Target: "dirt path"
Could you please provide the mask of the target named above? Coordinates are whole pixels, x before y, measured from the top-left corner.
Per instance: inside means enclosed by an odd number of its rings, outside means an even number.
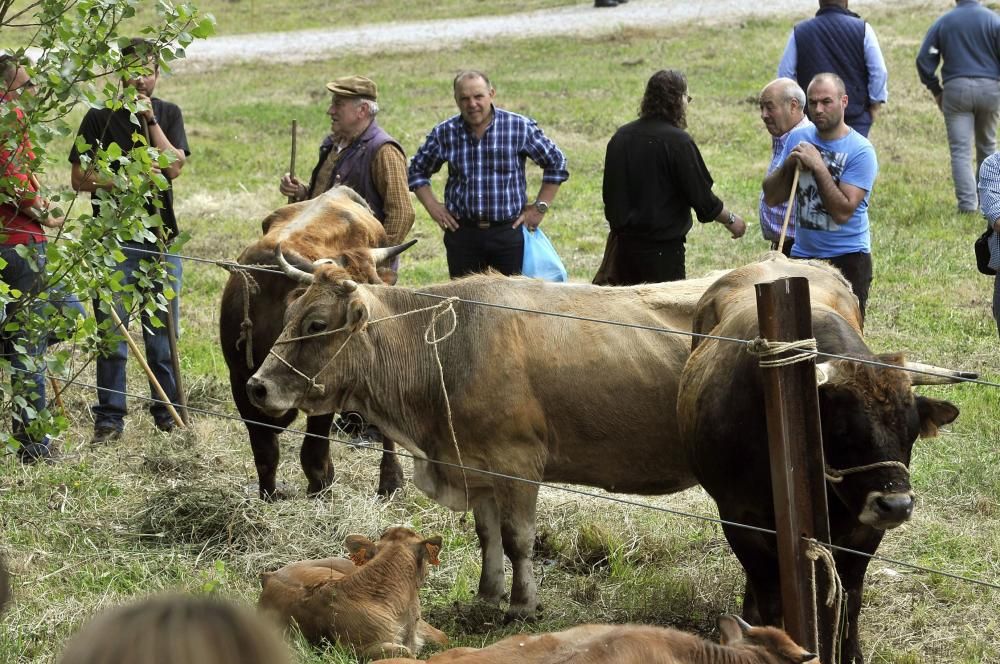
[[[624,28],[647,28],[689,23],[728,22],[756,17],[785,15],[790,24],[812,14],[817,6],[813,0],[768,0],[764,3],[740,0],[632,0],[626,4],[613,8],[596,9],[590,1],[572,6],[513,15],[356,26],[348,28],[316,29],[282,33],[263,33],[220,37],[194,43],[188,48],[186,60],[177,64],[178,68],[206,68],[242,60],[267,59],[275,61],[291,62],[324,58],[336,53],[398,52],[455,48],[466,42],[532,37],[606,34]],[[874,7],[889,5],[889,0],[855,0],[850,7],[862,15]],[[892,0],[892,6],[923,4],[917,0]]]

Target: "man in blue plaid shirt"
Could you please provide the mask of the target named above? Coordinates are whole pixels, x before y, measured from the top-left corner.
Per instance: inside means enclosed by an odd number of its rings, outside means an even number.
[[[560,184],[569,178],[565,156],[531,119],[496,107],[493,102],[496,92],[485,73],[470,70],[459,73],[453,82],[454,96],[460,113],[434,127],[410,162],[408,177],[409,187],[443,231],[450,276],[454,278],[492,268],[506,275],[519,274],[522,266],[524,243],[521,224],[532,230],[538,227],[556,195]],[[542,185],[535,199],[529,204],[525,171],[527,157],[543,169]],[[429,178],[448,162],[448,173],[443,204],[434,196]]]

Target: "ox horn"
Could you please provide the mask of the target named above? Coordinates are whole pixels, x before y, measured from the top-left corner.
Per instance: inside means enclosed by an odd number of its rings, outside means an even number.
[[[292,265],[285,259],[279,242],[275,246],[274,253],[278,264],[286,275],[293,279],[302,283],[310,284],[314,282],[314,275],[311,273]]]
[[[376,265],[388,262],[395,257],[415,244],[418,240],[414,239],[405,243],[390,247],[370,249],[370,253]]]
[[[921,363],[906,361],[902,367],[906,370],[920,373],[911,373],[911,384],[916,385],[932,385],[951,384],[960,382],[964,379],[978,379],[978,374],[974,372],[958,371]]]

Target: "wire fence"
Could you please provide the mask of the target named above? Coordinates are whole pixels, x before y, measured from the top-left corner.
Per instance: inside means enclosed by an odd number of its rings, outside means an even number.
[[[678,517],[753,531],[769,535],[776,535],[774,530],[683,511],[616,496],[597,493],[565,485],[558,485],[441,460],[419,457],[407,451],[395,450],[384,453],[490,477],[523,483],[546,489],[667,514]],[[452,300],[470,305],[511,311],[523,314],[547,316],[648,331],[656,333],[672,334],[746,345],[751,345],[758,341],[610,320],[447,296],[411,289],[415,295],[440,300]],[[830,550],[866,558],[995,590],[1000,590],[1000,583],[982,580],[879,555],[826,543],[819,543]],[[1000,383],[982,379],[915,369],[868,359],[808,350],[803,352],[819,357],[844,360],[873,366],[951,379],[957,382],[970,383],[997,388]],[[205,416],[235,421],[309,437],[323,438],[342,445],[369,450],[369,445],[362,445],[333,436],[321,436],[307,432],[197,407],[187,404],[187,411]],[[223,261],[179,254],[172,254],[181,259],[232,269],[248,270],[283,275],[283,271],[273,266],[240,264],[232,261]],[[76,378],[61,381],[69,385],[113,392],[128,397],[154,403],[167,403],[159,399],[138,394],[99,387]],[[161,252],[136,248],[130,250],[159,257]],[[30,372],[12,367],[12,371]],[[62,240],[71,240],[63,235]]]

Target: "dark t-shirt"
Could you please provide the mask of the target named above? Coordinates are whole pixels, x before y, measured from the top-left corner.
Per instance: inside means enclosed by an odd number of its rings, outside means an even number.
[[[713,221],[722,211],[723,203],[712,192],[713,180],[694,141],[686,132],[662,120],[640,119],[620,127],[607,145],[603,185],[603,197],[606,217],[612,230],[621,235],[655,241],[684,240],[692,225],[691,214],[692,208],[701,222]]]
[[[137,146],[133,141],[132,135],[141,133],[140,125],[132,124],[128,110],[89,109],[82,121],[78,133],[90,145],[105,148],[112,143],[117,143],[124,153],[133,149]],[[154,97],[151,100],[153,111],[158,123],[171,144],[186,155],[190,155],[181,110],[177,105]],[[159,213],[168,236],[172,237],[178,233],[178,226],[173,207],[173,193],[171,180],[167,178],[169,188],[159,193],[162,205],[159,210],[151,205],[146,210],[151,214]],[[68,161],[75,164],[80,163],[80,155],[74,144]],[[96,196],[92,195],[92,205],[95,217],[99,212]]]

